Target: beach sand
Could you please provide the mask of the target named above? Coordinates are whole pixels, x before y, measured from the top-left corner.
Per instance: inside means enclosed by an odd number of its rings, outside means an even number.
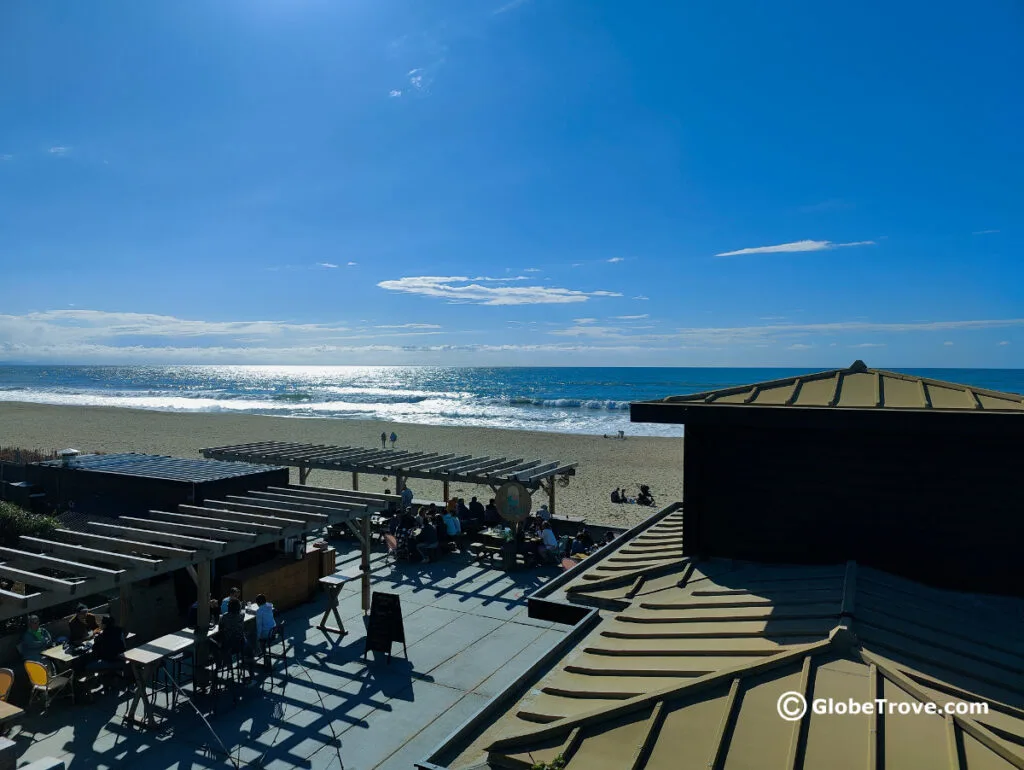
[[[487,428],[433,426],[339,419],[312,419],[233,414],[171,413],[117,408],[60,406],[0,402],[0,446],[47,450],[68,448],[109,453],[132,452],[197,458],[204,447],[274,440],[379,448],[381,431],[398,433],[397,449],[514,459],[577,462],[577,474],[566,488],[556,490],[556,513],[583,518],[589,522],[629,528],[671,502],[681,499],[683,438],[628,437],[622,440],[583,435],[519,431]],[[657,502],[656,508],[611,504],[609,495],[616,486],[627,485],[635,497],[638,484],[649,484]],[[351,487],[351,474],[314,469],[306,483],[326,487]],[[439,481],[411,479],[408,484],[418,498],[441,499],[443,485]],[[451,492],[468,500],[473,494],[485,501],[492,495],[490,488],[453,482]],[[360,489],[379,492],[394,488],[394,477],[387,478],[360,475]],[[534,499],[535,507],[546,501],[546,495]],[[292,483],[297,483],[297,471],[292,470]]]

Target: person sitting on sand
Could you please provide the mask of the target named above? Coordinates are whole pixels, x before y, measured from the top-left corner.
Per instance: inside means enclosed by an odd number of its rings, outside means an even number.
[[[611,494],[611,502],[619,505],[622,501],[621,495],[619,487],[616,487]]]

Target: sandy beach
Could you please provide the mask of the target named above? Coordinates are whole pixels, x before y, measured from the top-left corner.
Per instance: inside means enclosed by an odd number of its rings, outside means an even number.
[[[634,496],[637,484],[650,484],[659,507],[681,498],[683,439],[632,437],[621,440],[584,435],[518,431],[489,428],[426,426],[355,420],[287,418],[250,415],[178,413],[99,407],[58,406],[8,402],[0,404],[0,446],[47,450],[71,447],[84,452],[134,452],[199,458],[201,448],[266,440],[280,440],[334,445],[378,447],[381,430],[399,434],[398,449],[570,462],[578,462],[577,473],[567,488],[558,488],[557,509],[559,514],[584,517],[590,522],[629,527],[648,516],[655,509],[610,503],[609,494],[616,486],[629,485]],[[328,487],[348,487],[352,481],[349,474],[314,470],[307,483]],[[441,482],[413,479],[409,485],[418,497],[441,498]],[[394,478],[360,476],[360,488],[379,492],[394,485]],[[488,488],[453,483],[452,493],[468,498],[474,494],[484,499],[491,494]]]

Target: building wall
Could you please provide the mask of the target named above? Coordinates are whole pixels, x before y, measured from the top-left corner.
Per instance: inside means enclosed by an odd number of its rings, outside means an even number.
[[[971,434],[886,430],[879,425],[863,430],[802,427],[686,424],[684,547],[688,553],[770,562],[831,563],[851,560],[945,588],[1024,596],[1024,571],[1017,569],[1024,540],[1024,516],[1020,511],[1020,480],[1024,446],[1009,433]]]

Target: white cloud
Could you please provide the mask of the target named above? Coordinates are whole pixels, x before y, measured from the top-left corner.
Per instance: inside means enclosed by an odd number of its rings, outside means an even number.
[[[331,269],[335,269],[339,267],[337,264],[326,262],[321,262],[316,265],[323,268]]]
[[[63,146],[54,146],[49,148],[48,153],[59,156],[64,155],[68,152],[70,148]]]
[[[597,319],[595,318],[576,318],[578,319],[573,319],[575,324],[591,324],[596,323]]]
[[[953,346],[954,344],[954,342],[950,341],[946,341],[942,344],[945,346]]]
[[[394,89],[389,91],[389,98],[400,98],[403,94],[402,90]]]
[[[638,295],[631,298],[634,300],[643,301],[645,301],[649,300],[649,297],[642,295]]]
[[[1005,346],[1010,345],[1010,341],[1004,340],[999,342],[998,343],[999,346]]]
[[[531,273],[541,272],[541,270],[537,268],[531,268],[526,268],[522,271],[524,272]]]
[[[866,241],[843,243],[835,243],[828,241],[804,240],[772,246],[764,246],[747,248],[715,254],[716,257],[736,256],[753,254],[776,253],[809,252],[832,250],[839,248],[876,245],[874,241]]]
[[[578,290],[537,286],[482,286],[477,279],[454,276],[415,276],[378,282],[377,286],[385,290],[447,299],[452,303],[498,306],[502,305],[557,304],[585,302],[595,296],[622,296],[618,293],[602,291],[587,292]]]
[[[813,345],[802,343],[795,343],[790,345],[788,349],[793,350],[801,350],[812,349]]]
[[[971,234],[975,235],[997,234],[1001,231],[998,229],[988,229],[984,230],[976,231]]]
[[[781,316],[765,316],[760,318],[760,320],[774,321],[781,320],[785,320],[785,317]]]
[[[640,314],[638,315],[623,315],[613,317],[617,320],[639,320],[648,318],[650,314]]]
[[[481,276],[477,276],[466,280],[485,282],[497,282],[520,281],[529,280],[529,278],[525,276],[494,277]]]
[[[887,343],[860,343],[858,344],[851,345],[848,347],[855,348],[874,348],[885,347]]]
[[[579,267],[583,265],[583,263],[578,262],[576,263],[572,263],[571,266],[573,268]]]
[[[354,266],[358,265],[358,263],[354,261],[349,261],[348,263],[347,261],[347,266]]]
[[[389,325],[382,325],[376,326],[373,328],[382,329],[439,329],[443,328],[439,324],[417,323],[405,323],[407,324]]]
[[[625,261],[623,257],[614,257],[607,260],[605,260],[609,263],[617,263]]]

